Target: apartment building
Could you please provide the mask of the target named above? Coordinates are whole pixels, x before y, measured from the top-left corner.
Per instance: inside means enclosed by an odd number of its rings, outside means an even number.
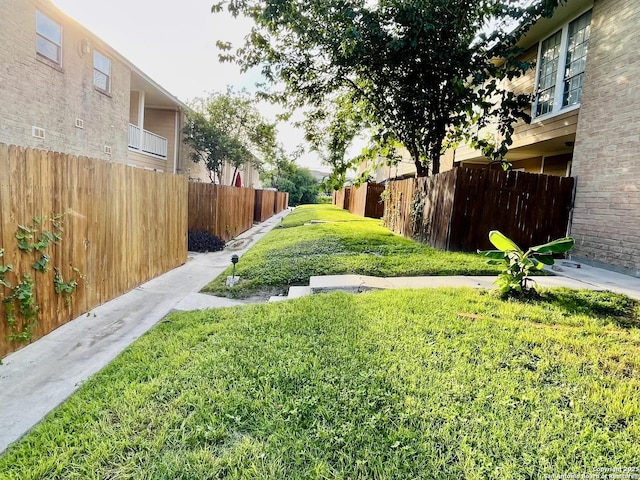
[[[536,67],[512,83],[514,91],[532,93],[534,100],[530,108],[531,122],[517,124],[512,144],[506,158],[516,169],[534,173],[576,177],[576,191],[572,219],[568,233],[577,240],[571,256],[576,260],[640,277],[640,258],[636,253],[640,248],[640,58],[638,51],[640,43],[640,2],[636,0],[569,0],[556,10],[552,18],[539,20],[519,43],[525,50],[523,59],[535,61]],[[465,145],[449,151],[441,159],[441,171],[456,167],[484,168],[489,161],[480,153]],[[415,175],[415,167],[407,154],[397,166],[379,168],[375,175],[377,181]]]
[[[103,41],[60,10],[50,0],[3,0],[0,4],[0,37],[3,47],[0,51],[0,142],[89,157],[169,173],[183,174],[195,181],[210,181],[205,165],[194,163],[189,157],[189,149],[182,143],[182,132],[188,107]],[[241,179],[225,178],[226,185],[235,182],[244,186],[259,186],[259,174],[253,166],[247,166],[239,175]],[[231,176],[234,168],[227,166],[224,170]]]

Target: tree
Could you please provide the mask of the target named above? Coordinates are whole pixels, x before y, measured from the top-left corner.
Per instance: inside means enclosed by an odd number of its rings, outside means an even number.
[[[289,205],[294,206],[305,204],[317,203],[317,197],[320,187],[319,183],[308,169],[299,167],[294,161],[286,157],[283,151],[280,149],[272,169],[263,173],[261,177],[263,184],[275,188],[279,191],[289,193]]]
[[[249,163],[259,166],[273,157],[276,143],[276,125],[268,122],[260,115],[249,94],[229,91],[225,94],[214,93],[205,98],[198,98],[191,102],[192,111],[187,115],[187,123],[184,129],[184,142],[192,148],[191,159],[195,162],[204,162],[208,170],[211,181],[221,183],[225,163],[230,164],[234,169],[231,182],[235,177],[238,169],[243,165]]]
[[[510,143],[515,121],[528,118],[522,109],[529,104],[529,96],[512,94],[501,80],[511,79],[530,68],[530,64],[518,61],[517,41],[540,16],[550,16],[561,0],[377,0],[224,0],[213,5],[212,12],[221,11],[225,6],[234,15],[243,15],[253,19],[254,26],[244,45],[234,51],[229,43],[218,42],[218,46],[228,52],[220,58],[238,63],[245,69],[260,67],[265,78],[274,85],[283,87],[265,94],[292,109],[306,105],[312,112],[311,116],[339,126],[342,120],[334,115],[344,110],[334,104],[349,99],[356,107],[355,124],[371,131],[372,145],[385,149],[399,141],[411,154],[419,175],[439,172],[440,157],[447,135],[455,140],[466,137],[492,155],[503,154]],[[489,122],[496,124],[501,137],[499,144],[493,146],[476,135]]]

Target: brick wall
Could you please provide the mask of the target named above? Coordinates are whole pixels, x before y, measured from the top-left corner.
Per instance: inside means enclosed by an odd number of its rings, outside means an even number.
[[[111,49],[72,20],[50,7],[50,2],[42,0],[1,0],[0,5],[0,65],[0,96],[2,108],[0,115],[0,142],[39,148],[127,163],[130,72],[128,67],[111,55]],[[36,8],[62,26],[62,68],[57,67],[39,58],[36,52]],[[111,59],[112,87],[109,95],[97,91],[93,84],[93,48]],[[46,131],[44,141],[32,136],[32,125],[42,128]],[[92,51],[84,53],[81,48],[82,41],[89,39]],[[84,120],[84,129],[75,127],[76,118]],[[105,144],[111,147],[112,155],[104,153]]]
[[[571,174],[577,178],[576,198],[571,233],[577,241],[572,256],[596,264],[605,264],[640,277],[640,160],[640,56],[637,51],[640,46],[640,2],[636,0],[597,0],[594,5],[590,46]]]

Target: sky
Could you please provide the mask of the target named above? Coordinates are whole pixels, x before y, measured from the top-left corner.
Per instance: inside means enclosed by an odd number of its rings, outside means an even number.
[[[205,96],[209,92],[218,91],[222,92],[232,85],[237,91],[243,88],[255,92],[255,83],[260,80],[259,74],[249,72],[243,75],[236,64],[218,62],[218,51],[215,45],[217,40],[229,41],[239,47],[252,26],[248,19],[235,19],[227,13],[211,14],[210,9],[215,0],[184,0],[159,2],[155,0],[110,0],[106,3],[89,0],[52,0],[57,7],[94,33],[168,91],[186,103],[193,98]],[[303,132],[290,125],[280,123],[278,127],[280,141],[288,152],[293,152],[303,141]],[[314,169],[329,171],[329,167],[322,164],[315,154],[307,153],[298,160],[298,164]],[[275,106],[260,104],[259,108],[265,117],[273,120],[280,110]]]

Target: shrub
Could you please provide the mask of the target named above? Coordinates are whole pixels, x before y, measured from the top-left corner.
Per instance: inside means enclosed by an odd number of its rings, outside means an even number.
[[[209,252],[220,251],[224,249],[225,243],[220,237],[213,235],[206,231],[188,231],[188,250],[196,252]]]

